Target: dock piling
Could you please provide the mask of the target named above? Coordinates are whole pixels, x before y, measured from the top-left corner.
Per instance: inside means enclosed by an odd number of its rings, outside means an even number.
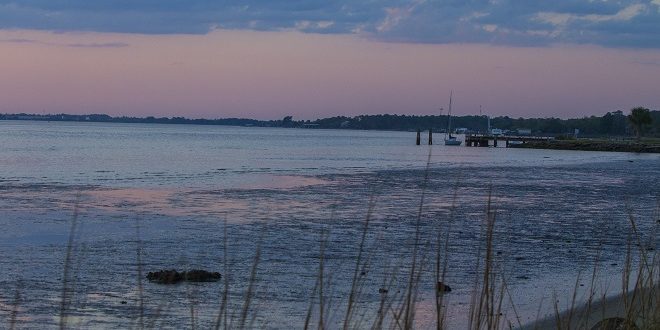
[[[421,145],[421,132],[418,128],[417,132],[416,141],[416,145]]]
[[[433,143],[432,134],[432,130],[430,127],[429,131],[428,140],[428,145],[432,145]]]

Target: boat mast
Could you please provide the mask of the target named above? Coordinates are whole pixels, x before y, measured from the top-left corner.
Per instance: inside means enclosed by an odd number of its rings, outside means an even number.
[[[451,90],[450,93],[450,98],[448,114],[448,124],[447,133],[451,139],[451,116],[452,102],[453,90]]]
[[[487,124],[487,132],[485,133],[490,134],[491,130],[490,116],[488,114],[487,116],[488,121]]]

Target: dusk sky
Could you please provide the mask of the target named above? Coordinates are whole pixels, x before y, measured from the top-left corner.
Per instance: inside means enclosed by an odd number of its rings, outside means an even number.
[[[531,117],[578,117],[640,106],[660,109],[660,0],[633,1],[581,0],[534,1],[526,0],[385,0],[381,1],[329,0],[268,1],[136,0],[98,1],[83,0],[0,0],[0,113],[102,113],[133,116],[244,117],[275,120],[289,114],[300,120],[331,116],[387,113],[410,114],[439,114],[441,107],[446,109],[451,89],[455,94],[455,115],[478,114],[480,104],[486,114]]]

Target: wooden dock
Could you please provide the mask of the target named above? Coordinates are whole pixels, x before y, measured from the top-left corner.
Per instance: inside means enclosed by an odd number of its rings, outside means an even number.
[[[508,147],[514,143],[518,144],[522,143],[522,144],[533,141],[547,141],[554,140],[554,137],[540,136],[513,136],[503,135],[481,134],[465,134],[465,146],[472,147],[490,147],[488,146],[498,147],[498,141],[504,142],[506,147]]]

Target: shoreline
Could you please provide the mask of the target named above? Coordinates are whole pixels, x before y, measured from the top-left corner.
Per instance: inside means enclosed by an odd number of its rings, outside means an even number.
[[[581,151],[595,151],[618,152],[651,153],[660,153],[660,143],[656,142],[617,141],[595,140],[554,140],[550,141],[532,141],[517,145],[509,146],[513,148],[534,149],[572,150]]]
[[[611,318],[620,318],[627,319],[627,315],[632,315],[632,318],[637,327],[641,329],[646,329],[643,325],[655,324],[656,319],[638,310],[645,309],[646,312],[657,310],[658,307],[657,294],[658,285],[654,287],[641,289],[624,294],[623,292],[610,296],[603,297],[596,299],[590,303],[586,302],[579,305],[572,309],[562,311],[557,315],[548,316],[522,326],[520,330],[525,330],[540,329],[538,330],[563,328],[572,329],[591,329],[599,322]],[[645,306],[650,300],[656,303],[650,306]]]

